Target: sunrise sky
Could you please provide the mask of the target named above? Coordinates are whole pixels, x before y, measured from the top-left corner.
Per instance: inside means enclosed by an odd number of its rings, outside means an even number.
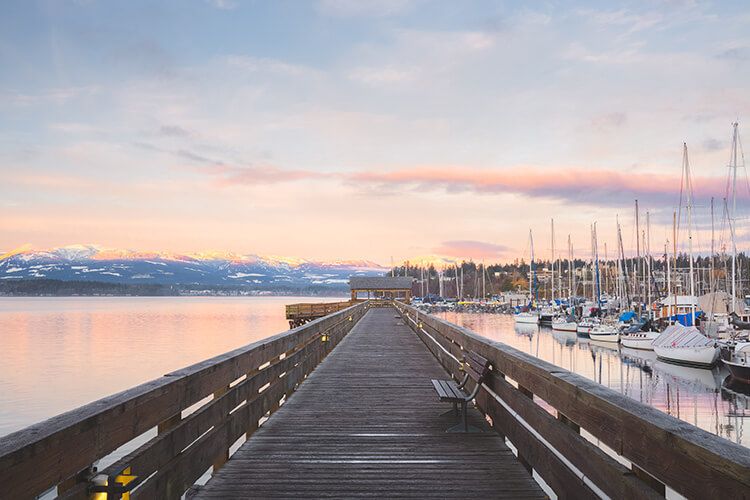
[[[91,242],[108,247],[189,252],[213,250],[321,259],[370,259],[384,264],[427,254],[503,261],[528,253],[528,227],[534,228],[538,255],[549,254],[549,219],[555,216],[559,247],[570,232],[580,255],[589,252],[589,224],[598,221],[600,243],[615,246],[615,217],[619,213],[626,247],[634,247],[633,199],[652,214],[652,245],[661,249],[679,196],[682,141],[687,141],[695,179],[699,234],[696,245],[706,248],[708,199],[724,197],[732,122],[739,119],[741,135],[750,130],[750,5],[745,1],[556,2],[384,0],[258,1],[222,0],[127,1],[3,1],[0,34],[0,252],[26,244],[39,248]],[[749,236],[738,226],[743,245]]]

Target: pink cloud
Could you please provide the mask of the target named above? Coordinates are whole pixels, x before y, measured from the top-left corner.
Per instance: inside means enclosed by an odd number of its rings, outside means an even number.
[[[486,242],[470,240],[455,240],[451,241],[444,241],[439,247],[434,249],[434,252],[440,255],[462,258],[467,258],[480,260],[483,259],[495,259],[504,255],[509,251],[509,247]]]
[[[607,170],[589,170],[578,168],[541,169],[529,166],[520,166],[502,170],[479,169],[456,166],[452,167],[416,167],[384,172],[362,172],[348,176],[349,180],[357,183],[378,184],[384,187],[411,187],[421,189],[443,189],[450,192],[471,191],[479,193],[512,193],[589,203],[610,205],[631,201],[636,198],[673,205],[678,199],[680,187],[679,171],[673,175]],[[726,181],[718,178],[707,177],[694,177],[695,197],[723,196]]]
[[[216,177],[219,186],[248,185],[271,184],[304,180],[324,179],[330,175],[307,170],[288,170],[273,166],[248,166],[242,167],[220,164],[204,167],[199,167],[200,171]]]

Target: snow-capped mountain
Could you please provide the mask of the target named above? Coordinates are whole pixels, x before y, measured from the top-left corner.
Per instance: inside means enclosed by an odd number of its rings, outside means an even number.
[[[67,281],[90,281],[131,284],[197,285],[215,286],[220,285],[237,285],[260,289],[284,286],[298,287],[316,285],[344,287],[351,275],[372,276],[382,275],[387,269],[369,261],[350,261],[316,262],[302,259],[221,253],[179,254],[107,249],[92,245],[73,245],[47,250],[18,249],[0,256],[0,280],[49,279]]]

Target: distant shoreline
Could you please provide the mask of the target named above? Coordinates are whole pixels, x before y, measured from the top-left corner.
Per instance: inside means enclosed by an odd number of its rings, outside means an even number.
[[[163,284],[129,284],[92,281],[72,281],[41,279],[17,280],[6,282],[0,282],[0,297],[86,297],[93,296],[116,297],[126,297],[143,296],[147,297],[166,296],[176,297],[185,296],[214,296],[281,297],[285,296],[340,297],[348,294],[348,288],[321,285],[304,287],[252,288],[240,286],[213,286],[190,284],[167,285]]]

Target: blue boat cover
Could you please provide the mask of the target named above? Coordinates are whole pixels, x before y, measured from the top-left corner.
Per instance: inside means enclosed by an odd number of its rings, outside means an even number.
[[[619,321],[623,322],[627,322],[632,320],[636,317],[636,313],[633,311],[625,311],[620,315],[619,320]]]
[[[694,326],[692,320],[692,316],[691,312],[686,314],[677,314],[673,315],[670,319],[685,326]],[[703,311],[696,311],[695,315],[696,319],[701,319],[703,315]]]

